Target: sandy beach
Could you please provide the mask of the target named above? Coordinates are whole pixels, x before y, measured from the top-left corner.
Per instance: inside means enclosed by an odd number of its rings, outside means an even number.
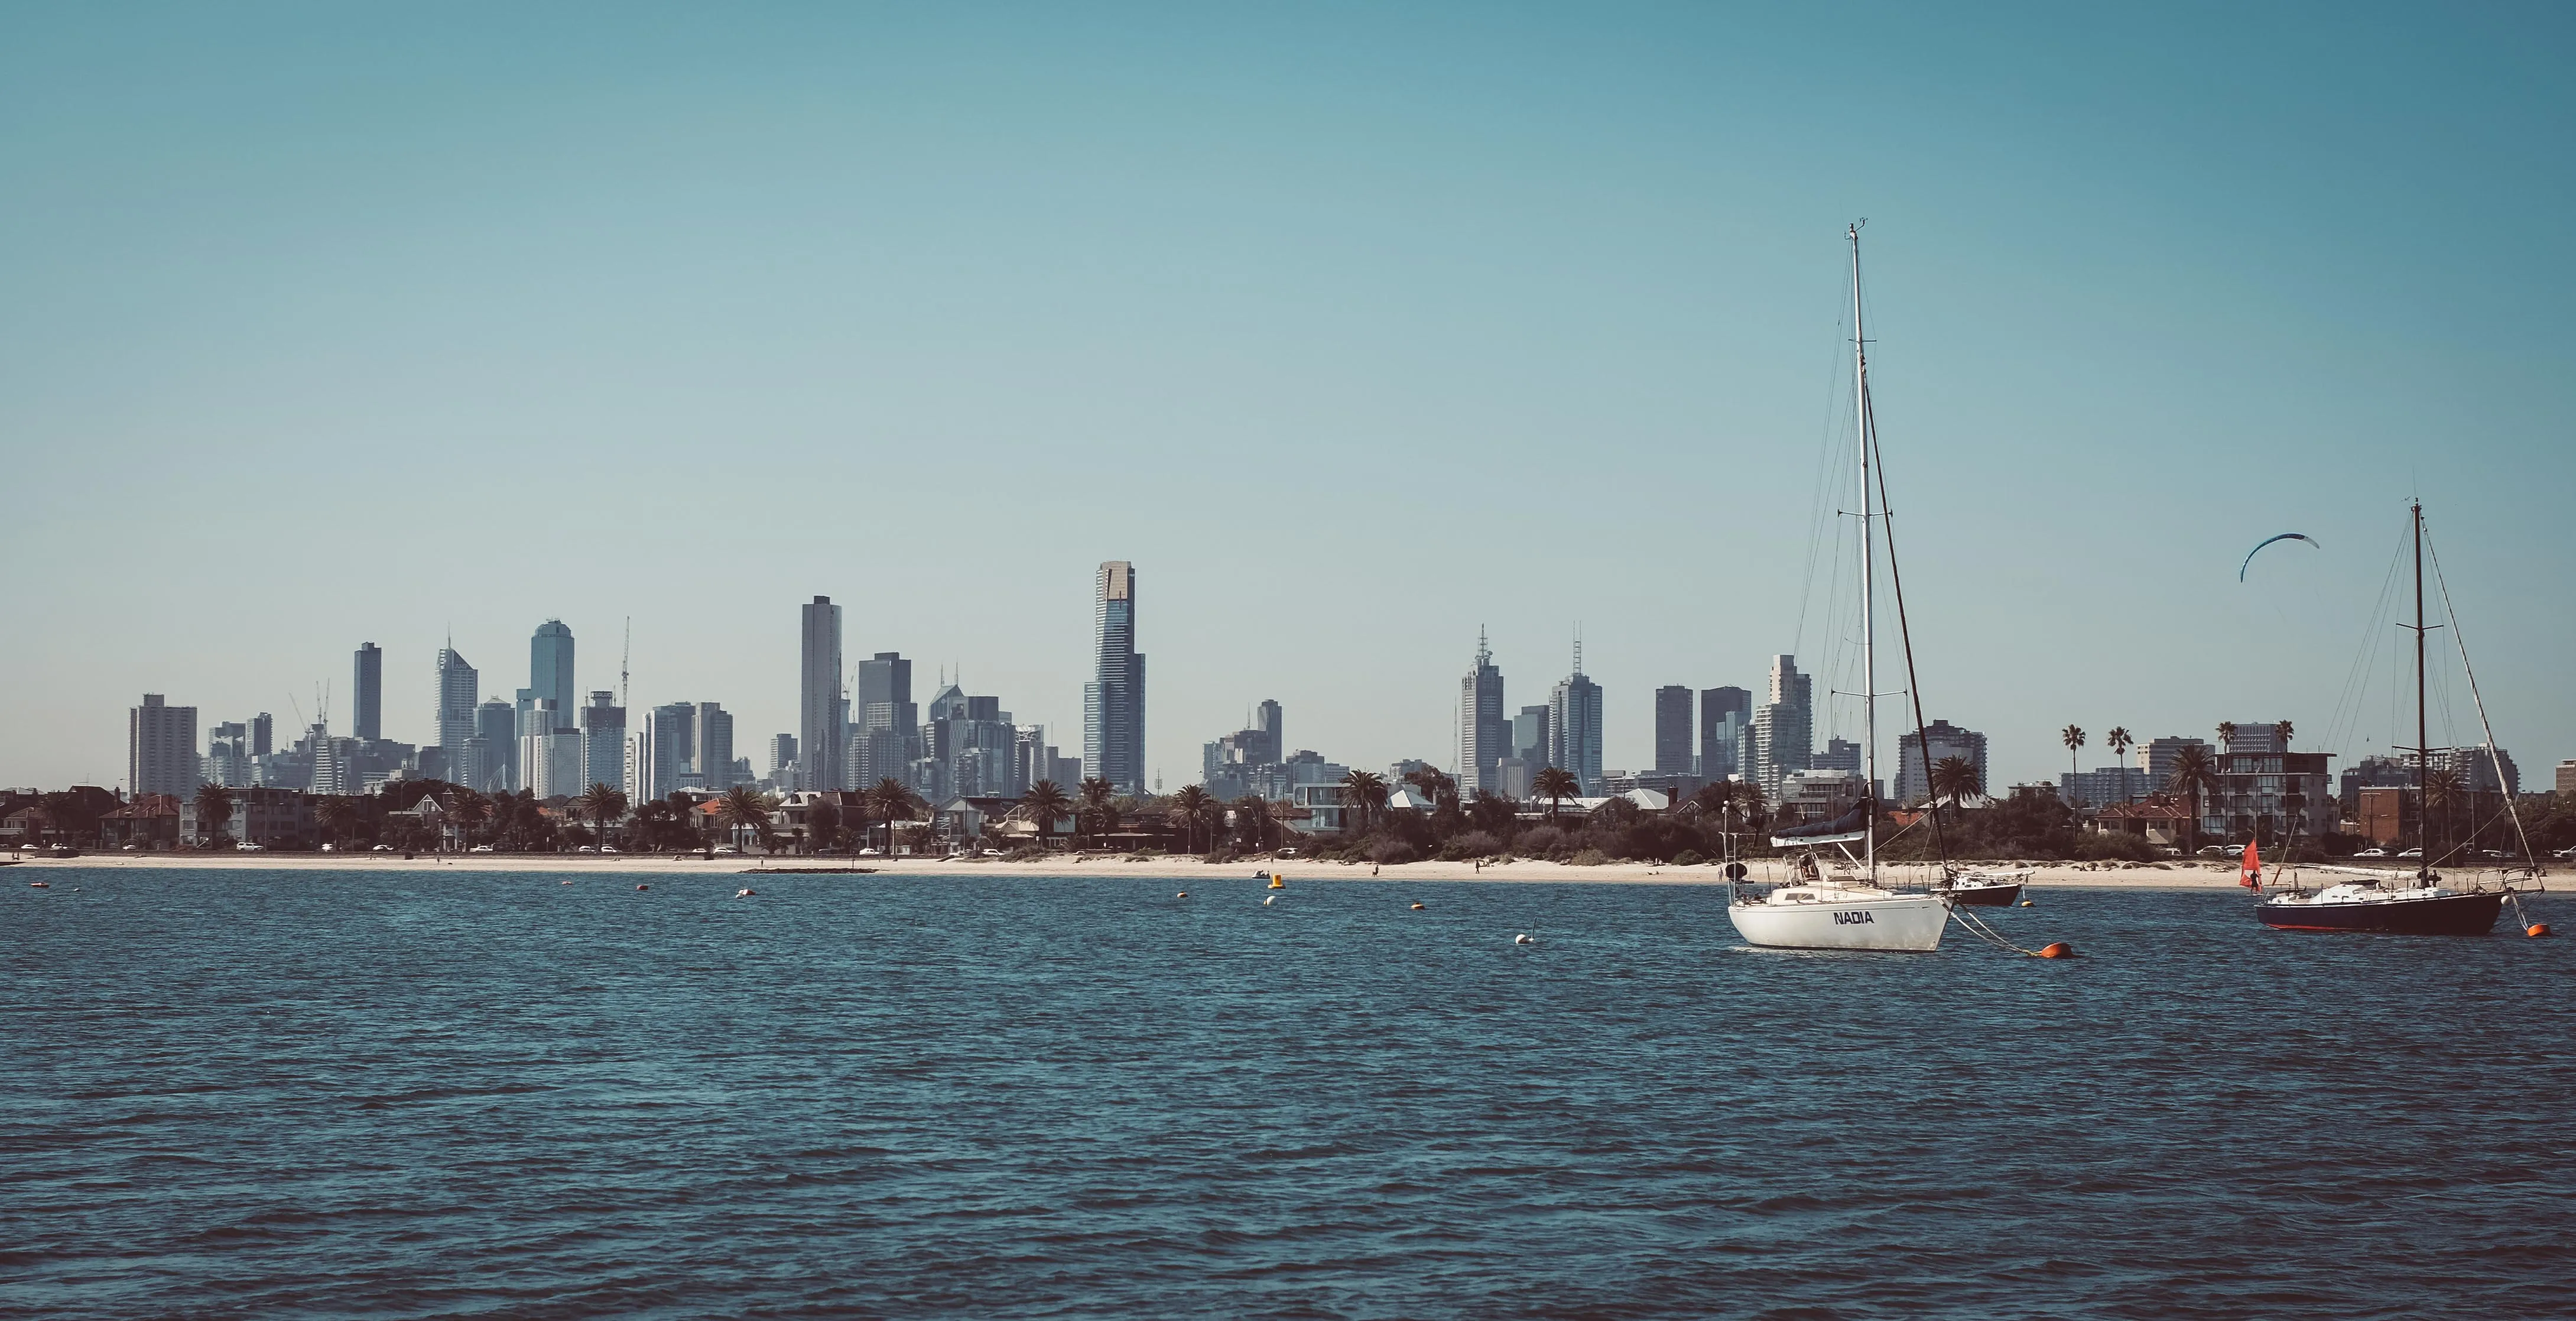
[[[1290,882],[1348,880],[1723,884],[1717,867],[1632,863],[1577,866],[1525,859],[1480,867],[1468,862],[1425,862],[1383,867],[1291,859],[1210,864],[1194,858],[1129,859],[1113,855],[1063,855],[1041,862],[896,858],[857,860],[860,874],[917,879],[1044,876],[1170,879],[1180,883],[1243,879],[1275,866]],[[385,871],[461,870],[495,872],[736,877],[747,873],[843,871],[840,860],[790,856],[590,855],[438,854],[406,859],[398,855],[286,853],[110,853],[58,859],[25,855],[19,865],[30,880],[47,870],[85,867],[259,872],[286,869]],[[2031,864],[2033,888],[2103,888],[2171,890],[2232,889],[2240,884],[2233,861],[2159,864],[2070,863]],[[1755,881],[1776,882],[1787,878],[1783,861],[1751,862]],[[1898,885],[1920,884],[1925,872],[1918,864],[1887,867]]]

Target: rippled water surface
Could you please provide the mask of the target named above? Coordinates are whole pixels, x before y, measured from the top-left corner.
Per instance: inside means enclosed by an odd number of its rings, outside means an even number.
[[[2075,963],[2009,957],[1954,938],[1937,956],[1799,956],[1741,949],[1713,888],[1300,882],[1267,908],[1255,881],[1026,880],[937,881],[811,876],[675,880],[474,873],[58,871],[0,896],[0,1312],[53,1317],[506,1316],[2314,1316],[2535,1315],[2576,1313],[2569,952],[2565,942],[2312,936],[2262,931],[2236,895],[2054,892],[1997,920],[2017,934],[2076,942]]]

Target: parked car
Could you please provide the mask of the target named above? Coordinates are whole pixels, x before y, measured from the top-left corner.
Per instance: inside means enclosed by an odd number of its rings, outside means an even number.
[[[396,851],[391,845],[381,843],[372,847],[371,852],[384,853],[390,853]]]
[[[603,845],[599,848],[599,852],[605,854],[616,854],[620,852],[616,847]]]
[[[884,855],[881,849],[872,846],[860,849],[857,856],[864,857],[880,857]]]
[[[739,855],[739,850],[731,845],[721,845],[714,848],[711,852],[718,855]]]
[[[2410,848],[2400,852],[2396,856],[2402,859],[2420,859],[2423,855],[2421,848]]]
[[[234,846],[237,851],[246,851],[251,852],[264,851],[264,846],[254,842],[243,841]]]
[[[2388,851],[2380,847],[2371,847],[2359,851],[2352,856],[2356,858],[2385,858],[2389,856]]]
[[[472,846],[467,852],[472,853],[478,853],[487,854],[496,852],[494,845],[489,844]]]
[[[598,849],[590,845],[582,845],[577,848],[577,853],[588,854],[598,853]]]

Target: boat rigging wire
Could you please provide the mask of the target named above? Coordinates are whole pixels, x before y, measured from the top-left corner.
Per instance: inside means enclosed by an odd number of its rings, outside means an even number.
[[[2437,551],[2428,532],[2426,536],[2427,547],[2435,572],[2435,579],[2485,738],[2485,749],[2495,772],[2497,789],[2513,822],[2527,864],[2537,868],[2537,858],[2512,798],[2513,794],[2505,778],[2501,759],[2468,655],[2458,619],[2442,573]],[[2474,792],[2470,798],[2474,809]]]

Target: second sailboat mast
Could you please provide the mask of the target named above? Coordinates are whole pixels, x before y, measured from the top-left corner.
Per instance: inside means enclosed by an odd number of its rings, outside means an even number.
[[[1875,831],[1875,694],[1872,586],[1874,581],[1872,512],[1873,492],[1871,477],[1871,412],[1868,401],[1858,225],[1855,221],[1848,230],[1851,245],[1855,368],[1855,417],[1862,502],[1862,543],[1860,561],[1862,615],[1864,728],[1863,753],[1863,800],[1868,806],[1864,821],[1866,858],[1870,882],[1876,884]]]

